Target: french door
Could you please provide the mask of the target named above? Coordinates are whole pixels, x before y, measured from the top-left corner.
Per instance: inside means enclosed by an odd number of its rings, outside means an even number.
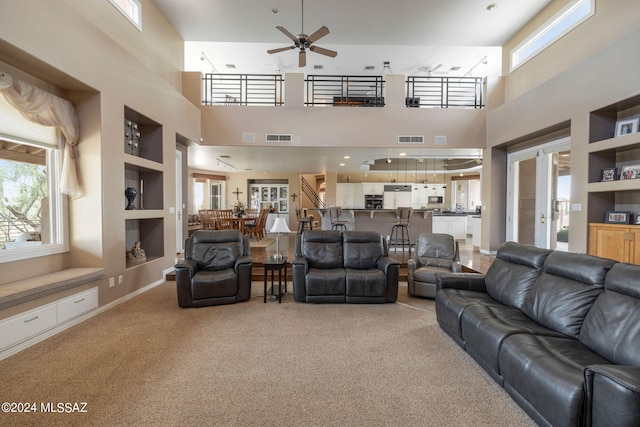
[[[570,198],[570,142],[568,137],[559,140],[508,154],[507,207],[507,240],[533,245],[543,248],[567,250],[568,246]]]

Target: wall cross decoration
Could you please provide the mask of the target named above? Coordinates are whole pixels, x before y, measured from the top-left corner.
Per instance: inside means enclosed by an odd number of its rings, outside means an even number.
[[[238,187],[236,187],[236,191],[232,192],[232,194],[235,194],[237,199],[238,201],[239,199],[239,195],[243,193],[241,192],[240,192]]]
[[[297,199],[297,194],[293,193],[292,195],[291,193],[291,197],[295,203],[296,197]]]

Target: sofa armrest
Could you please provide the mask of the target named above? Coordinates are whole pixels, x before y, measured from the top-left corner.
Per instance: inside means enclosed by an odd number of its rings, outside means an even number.
[[[187,259],[175,264],[177,294],[179,307],[193,307],[193,299],[191,293],[191,280],[197,272],[198,270],[197,264],[191,259]]]
[[[306,258],[302,257],[296,257],[291,261],[292,269],[292,278],[293,292],[294,300],[298,302],[306,302],[306,296],[305,279],[308,269],[308,262]]]
[[[174,266],[177,275],[180,271],[185,272],[182,274],[188,274],[188,278],[190,279],[194,276],[198,269],[196,262],[190,259],[186,259],[181,261]]]
[[[237,258],[234,267],[234,271],[236,274],[240,274],[239,273],[241,266],[248,264],[252,264],[252,257],[249,255],[244,255]]]
[[[384,275],[388,275],[388,270],[390,266],[396,265],[399,270],[400,262],[390,257],[380,257],[377,262],[377,268],[381,270],[386,274]]]
[[[446,288],[466,290],[486,293],[485,278],[485,274],[475,273],[450,273],[436,273],[436,289],[438,290]]]
[[[585,417],[587,426],[613,425],[618,426],[640,426],[640,366],[614,365],[591,365],[584,370],[587,400]]]

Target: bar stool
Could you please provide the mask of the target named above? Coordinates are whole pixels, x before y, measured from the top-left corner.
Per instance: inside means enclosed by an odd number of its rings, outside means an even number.
[[[301,209],[299,208],[295,208],[296,218],[298,222],[298,226],[297,235],[301,234],[306,228],[313,230],[313,217],[311,216],[302,216],[301,213]]]
[[[394,255],[397,251],[398,245],[402,245],[402,249],[404,252],[405,244],[408,245],[409,251],[409,256],[411,256],[411,245],[409,231],[409,220],[413,212],[413,207],[398,207],[396,211],[398,221],[393,224],[390,236],[389,243],[394,245]],[[400,238],[398,235],[400,232]]]
[[[330,221],[332,226],[332,230],[336,230],[340,227],[341,231],[346,231],[346,227],[348,223],[347,221],[343,221],[338,218],[341,216],[342,211],[342,207],[330,207],[329,209]]]

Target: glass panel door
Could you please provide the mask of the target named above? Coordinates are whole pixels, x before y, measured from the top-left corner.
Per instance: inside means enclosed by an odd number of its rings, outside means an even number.
[[[534,245],[538,247],[564,250],[568,249],[569,212],[570,200],[570,162],[569,139],[564,139],[510,154],[508,160],[509,164],[507,220],[507,240]]]

